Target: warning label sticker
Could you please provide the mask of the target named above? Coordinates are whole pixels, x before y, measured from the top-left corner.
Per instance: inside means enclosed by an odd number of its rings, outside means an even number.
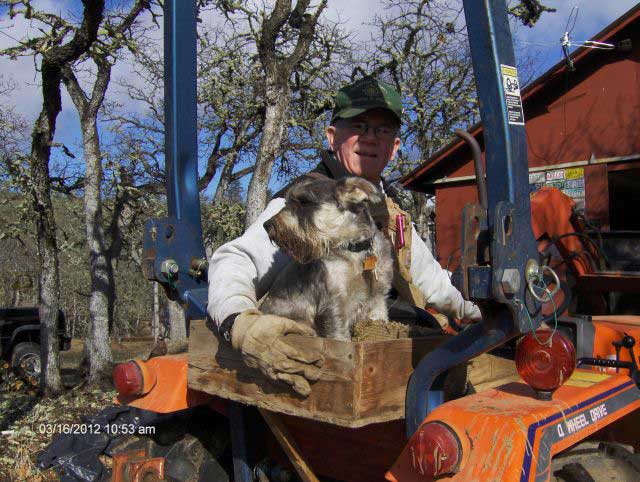
[[[508,123],[516,125],[524,125],[524,117],[519,82],[517,74],[517,69],[514,67],[501,64],[501,71],[502,77],[508,116]]]

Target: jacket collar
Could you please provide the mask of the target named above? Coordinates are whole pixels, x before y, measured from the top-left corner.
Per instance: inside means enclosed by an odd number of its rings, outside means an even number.
[[[353,176],[344,167],[336,157],[332,150],[323,150],[321,153],[321,163],[314,169],[316,172],[320,172],[336,180]]]

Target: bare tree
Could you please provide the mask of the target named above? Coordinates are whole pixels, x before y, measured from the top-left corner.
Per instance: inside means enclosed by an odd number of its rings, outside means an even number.
[[[24,134],[28,127],[27,121],[15,111],[14,107],[9,104],[9,100],[15,89],[15,84],[11,81],[6,79],[0,74],[0,182],[5,182],[22,186],[25,180],[25,157],[22,152],[26,146],[27,136]]]
[[[110,371],[112,359],[109,332],[109,327],[113,325],[115,301],[115,282],[113,268],[113,260],[104,230],[102,205],[103,163],[98,126],[98,114],[102,106],[109,83],[112,69],[120,50],[128,46],[136,20],[143,10],[148,7],[148,0],[136,0],[127,13],[111,12],[106,15],[102,26],[105,33],[99,36],[97,42],[76,65],[66,64],[63,68],[63,81],[78,112],[81,128],[85,162],[84,191],[84,210],[87,246],[89,253],[89,270],[91,281],[91,294],[89,302],[90,330],[85,347],[88,356],[89,368],[88,378],[93,383]],[[75,70],[90,58],[94,62],[97,70],[91,93],[87,94],[80,85]]]
[[[320,15],[327,5],[327,0],[321,0],[315,9],[310,6],[310,0],[298,0],[294,7],[291,0],[277,0],[270,12],[244,7],[239,3],[217,2],[217,6],[228,16],[240,11],[249,27],[264,74],[264,81],[259,85],[264,104],[263,126],[254,169],[247,193],[247,205],[246,224],[252,223],[266,205],[268,185],[275,160],[282,151],[281,146],[287,120],[287,111],[290,105],[292,93],[290,80],[293,73],[308,54],[309,48],[313,40]]]
[[[247,40],[234,34],[200,24],[198,32],[198,102],[199,108],[198,137],[202,146],[200,163],[204,165],[204,171],[198,182],[201,191],[207,188],[215,177],[220,173],[220,178],[215,199],[222,197],[227,186],[252,172],[252,164],[236,170],[241,155],[255,153],[262,122],[260,100],[254,95],[253,86],[258,80],[260,73],[258,62],[248,53]],[[107,114],[112,123],[112,129],[121,141],[131,145],[136,139],[139,147],[137,154],[149,177],[162,181],[163,143],[163,64],[156,45],[151,42],[139,42],[135,54],[137,69],[144,79],[143,83],[122,79],[118,82],[133,100],[145,107],[145,114],[127,112],[126,106],[110,103]]]
[[[478,119],[474,79],[460,2],[449,0],[434,2],[427,0],[406,0],[400,3],[389,1],[385,2],[386,15],[376,17],[375,23],[377,30],[374,34],[378,40],[376,49],[369,53],[368,69],[373,75],[386,76],[402,93],[405,113],[402,134],[404,144],[397,157],[388,167],[386,174],[393,179],[406,174],[449,142],[455,128],[468,126]],[[414,192],[406,196],[413,199],[404,207],[410,210],[419,233],[428,240],[431,209],[424,194]]]
[[[205,171],[199,182],[200,191],[205,189],[219,172],[220,174],[214,202],[224,194],[228,185],[251,173],[253,168],[252,164],[236,171],[241,156],[255,153],[257,149],[257,139],[262,127],[262,121],[260,99],[254,95],[253,85],[260,80],[261,73],[259,63],[254,55],[249,54],[249,40],[233,32],[202,26],[199,30],[199,41],[198,62],[199,66],[198,85],[198,100],[202,114],[199,118],[200,134],[207,150]]]
[[[62,390],[58,361],[58,342],[56,332],[59,320],[60,278],[56,226],[51,199],[51,185],[49,162],[57,117],[61,109],[61,90],[62,69],[85,53],[96,39],[104,8],[104,0],[83,0],[83,13],[81,25],[75,26],[66,21],[35,9],[29,0],[8,0],[1,3],[9,7],[11,17],[19,15],[36,20],[49,29],[40,37],[22,41],[17,45],[4,50],[3,54],[12,56],[23,55],[32,55],[41,59],[40,70],[43,102],[42,109],[33,128],[30,160],[32,204],[36,217],[37,234],[41,268],[39,280],[39,307],[41,323],[42,363],[41,387],[45,395],[52,395]]]

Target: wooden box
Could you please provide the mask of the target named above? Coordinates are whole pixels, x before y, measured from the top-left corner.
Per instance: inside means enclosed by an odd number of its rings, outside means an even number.
[[[190,331],[188,383],[190,387],[213,395],[266,409],[270,411],[321,421],[352,428],[404,418],[404,406],[407,383],[414,368],[424,355],[446,339],[445,335],[432,337],[360,342],[349,342],[320,338],[296,337],[296,342],[302,346],[312,346],[321,348],[326,358],[321,378],[312,385],[312,393],[307,397],[301,397],[286,386],[272,383],[256,370],[246,367],[238,352],[219,339],[204,321],[192,321]],[[482,384],[489,379],[502,380],[512,372],[511,364],[505,368],[493,359],[487,366],[487,354],[472,361],[470,379]]]

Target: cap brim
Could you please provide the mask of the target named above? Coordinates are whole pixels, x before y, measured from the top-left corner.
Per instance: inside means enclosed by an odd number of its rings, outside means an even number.
[[[361,107],[352,107],[344,109],[333,115],[331,120],[332,122],[339,118],[348,119],[359,115],[367,111],[375,109],[382,109],[386,110],[399,120],[401,122],[396,113],[385,105],[381,105],[379,106],[374,106],[365,108]]]
[[[363,113],[371,109],[364,108],[360,108],[350,107],[352,108],[347,108],[340,111],[333,116],[332,121],[338,118],[342,118],[346,119],[354,117]]]

